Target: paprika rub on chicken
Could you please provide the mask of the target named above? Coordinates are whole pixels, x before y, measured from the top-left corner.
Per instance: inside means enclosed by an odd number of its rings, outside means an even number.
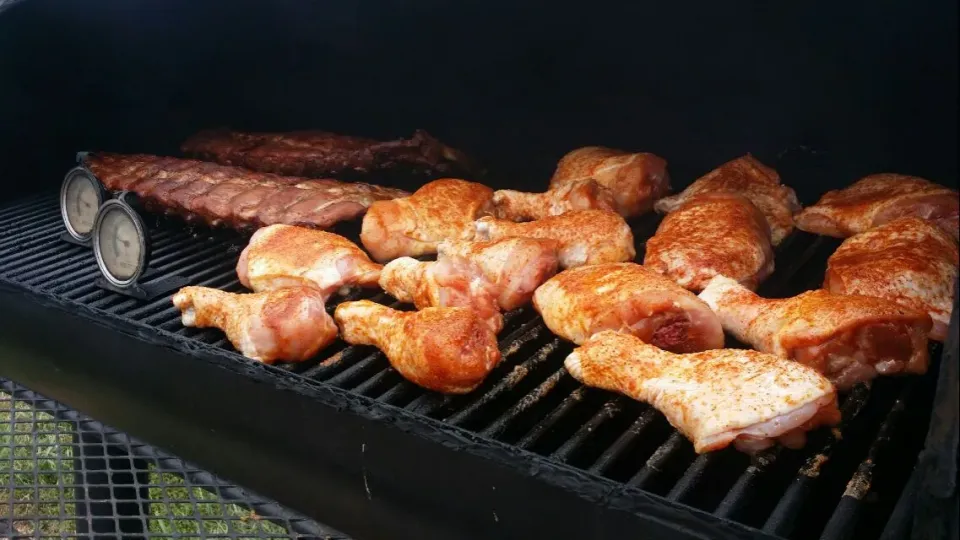
[[[594,335],[565,359],[565,366],[572,376],[587,385],[617,392],[650,404],[663,413],[671,424],[691,440],[697,453],[717,450],[733,443],[739,450],[751,453],[764,449],[778,442],[790,448],[799,448],[805,445],[807,431],[823,425],[834,425],[840,421],[836,392],[832,384],[815,370],[796,362],[752,350],[734,349],[718,349],[686,354],[674,354],[645,343],[635,336],[615,331],[605,331]]]
[[[689,291],[657,273],[634,263],[614,263],[580,267],[561,272],[539,287],[534,295],[534,306],[541,315],[546,325],[554,334],[578,344],[583,344],[593,335],[605,330],[614,330],[631,334],[646,342],[668,351],[682,353],[721,348],[725,342],[720,322],[709,306]]]
[[[933,322],[927,313],[902,306],[889,300],[857,295],[838,295],[825,290],[808,291],[792,298],[766,300],[728,277],[718,276],[711,280],[699,296],[716,312],[724,329],[761,352],[771,353],[813,367],[825,375],[842,391],[859,382],[869,381],[879,375],[922,374],[926,372],[929,360],[928,337]]]

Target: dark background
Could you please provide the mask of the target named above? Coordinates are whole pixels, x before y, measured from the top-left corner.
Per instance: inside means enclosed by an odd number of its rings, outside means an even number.
[[[808,204],[827,188],[842,186],[869,172],[894,171],[920,175],[955,187],[957,180],[957,4],[954,0],[824,1],[778,3],[755,1],[643,2],[419,1],[238,0],[25,0],[0,14],[0,177],[9,193],[59,183],[77,149],[176,154],[180,140],[197,129],[218,126],[263,130],[313,128],[380,137],[406,136],[419,127],[476,156],[494,172],[493,185],[543,189],[558,157],[574,147],[593,143],[654,152],[667,158],[677,187],[721,163],[748,151],[777,166]]]

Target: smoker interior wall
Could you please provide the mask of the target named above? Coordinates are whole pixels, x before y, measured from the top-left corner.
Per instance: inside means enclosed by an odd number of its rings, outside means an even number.
[[[798,156],[830,166],[792,180],[807,203],[823,191],[870,172],[897,170],[956,185],[957,6],[955,1],[732,2],[536,2],[529,0],[466,2],[419,1],[191,0],[26,0],[0,14],[0,174],[10,193],[58,181],[78,149],[174,153],[180,140],[198,128],[227,125],[242,129],[277,130],[316,128],[386,137],[406,135],[419,126],[476,155],[499,174],[492,183],[542,188],[557,158],[573,146],[599,144],[652,151],[667,157],[679,187],[724,160],[749,151],[770,162],[783,164]]]

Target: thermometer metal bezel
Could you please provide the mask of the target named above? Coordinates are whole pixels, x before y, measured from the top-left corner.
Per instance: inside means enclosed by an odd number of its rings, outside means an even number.
[[[149,258],[149,244],[146,228],[140,216],[129,204],[118,198],[108,200],[100,206],[93,229],[92,242],[94,253],[98,267],[105,279],[111,284],[118,287],[128,287],[135,285],[137,281],[146,271]],[[119,279],[111,273],[103,258],[101,243],[101,230],[104,219],[111,212],[122,212],[134,224],[140,248],[140,254],[135,272],[129,278]]]
[[[88,181],[93,185],[97,193],[98,199],[98,204],[97,215],[99,215],[99,209],[109,198],[109,194],[100,181],[88,170],[81,166],[77,166],[67,172],[62,183],[60,193],[60,205],[61,215],[63,222],[68,234],[77,241],[86,242],[90,240],[96,229],[96,217],[94,225],[88,233],[81,233],[76,230],[70,221],[67,208],[67,194],[69,186],[74,182],[81,181]]]

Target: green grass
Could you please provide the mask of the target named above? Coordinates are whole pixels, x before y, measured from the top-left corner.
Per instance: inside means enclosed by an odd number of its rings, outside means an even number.
[[[9,395],[0,392],[0,517],[12,517],[13,527],[19,534],[37,536],[57,536],[75,533],[75,504],[60,502],[74,498],[73,454],[71,424],[57,421],[49,414],[32,411],[26,404],[18,402],[14,407]],[[152,464],[148,489],[150,501],[149,531],[154,534],[211,535],[234,533],[239,535],[265,533],[269,535],[286,536],[284,529],[237,505],[221,503],[215,495],[201,488],[186,486],[182,477],[157,471]],[[11,430],[11,420],[17,422]],[[194,518],[201,515],[202,523]]]

